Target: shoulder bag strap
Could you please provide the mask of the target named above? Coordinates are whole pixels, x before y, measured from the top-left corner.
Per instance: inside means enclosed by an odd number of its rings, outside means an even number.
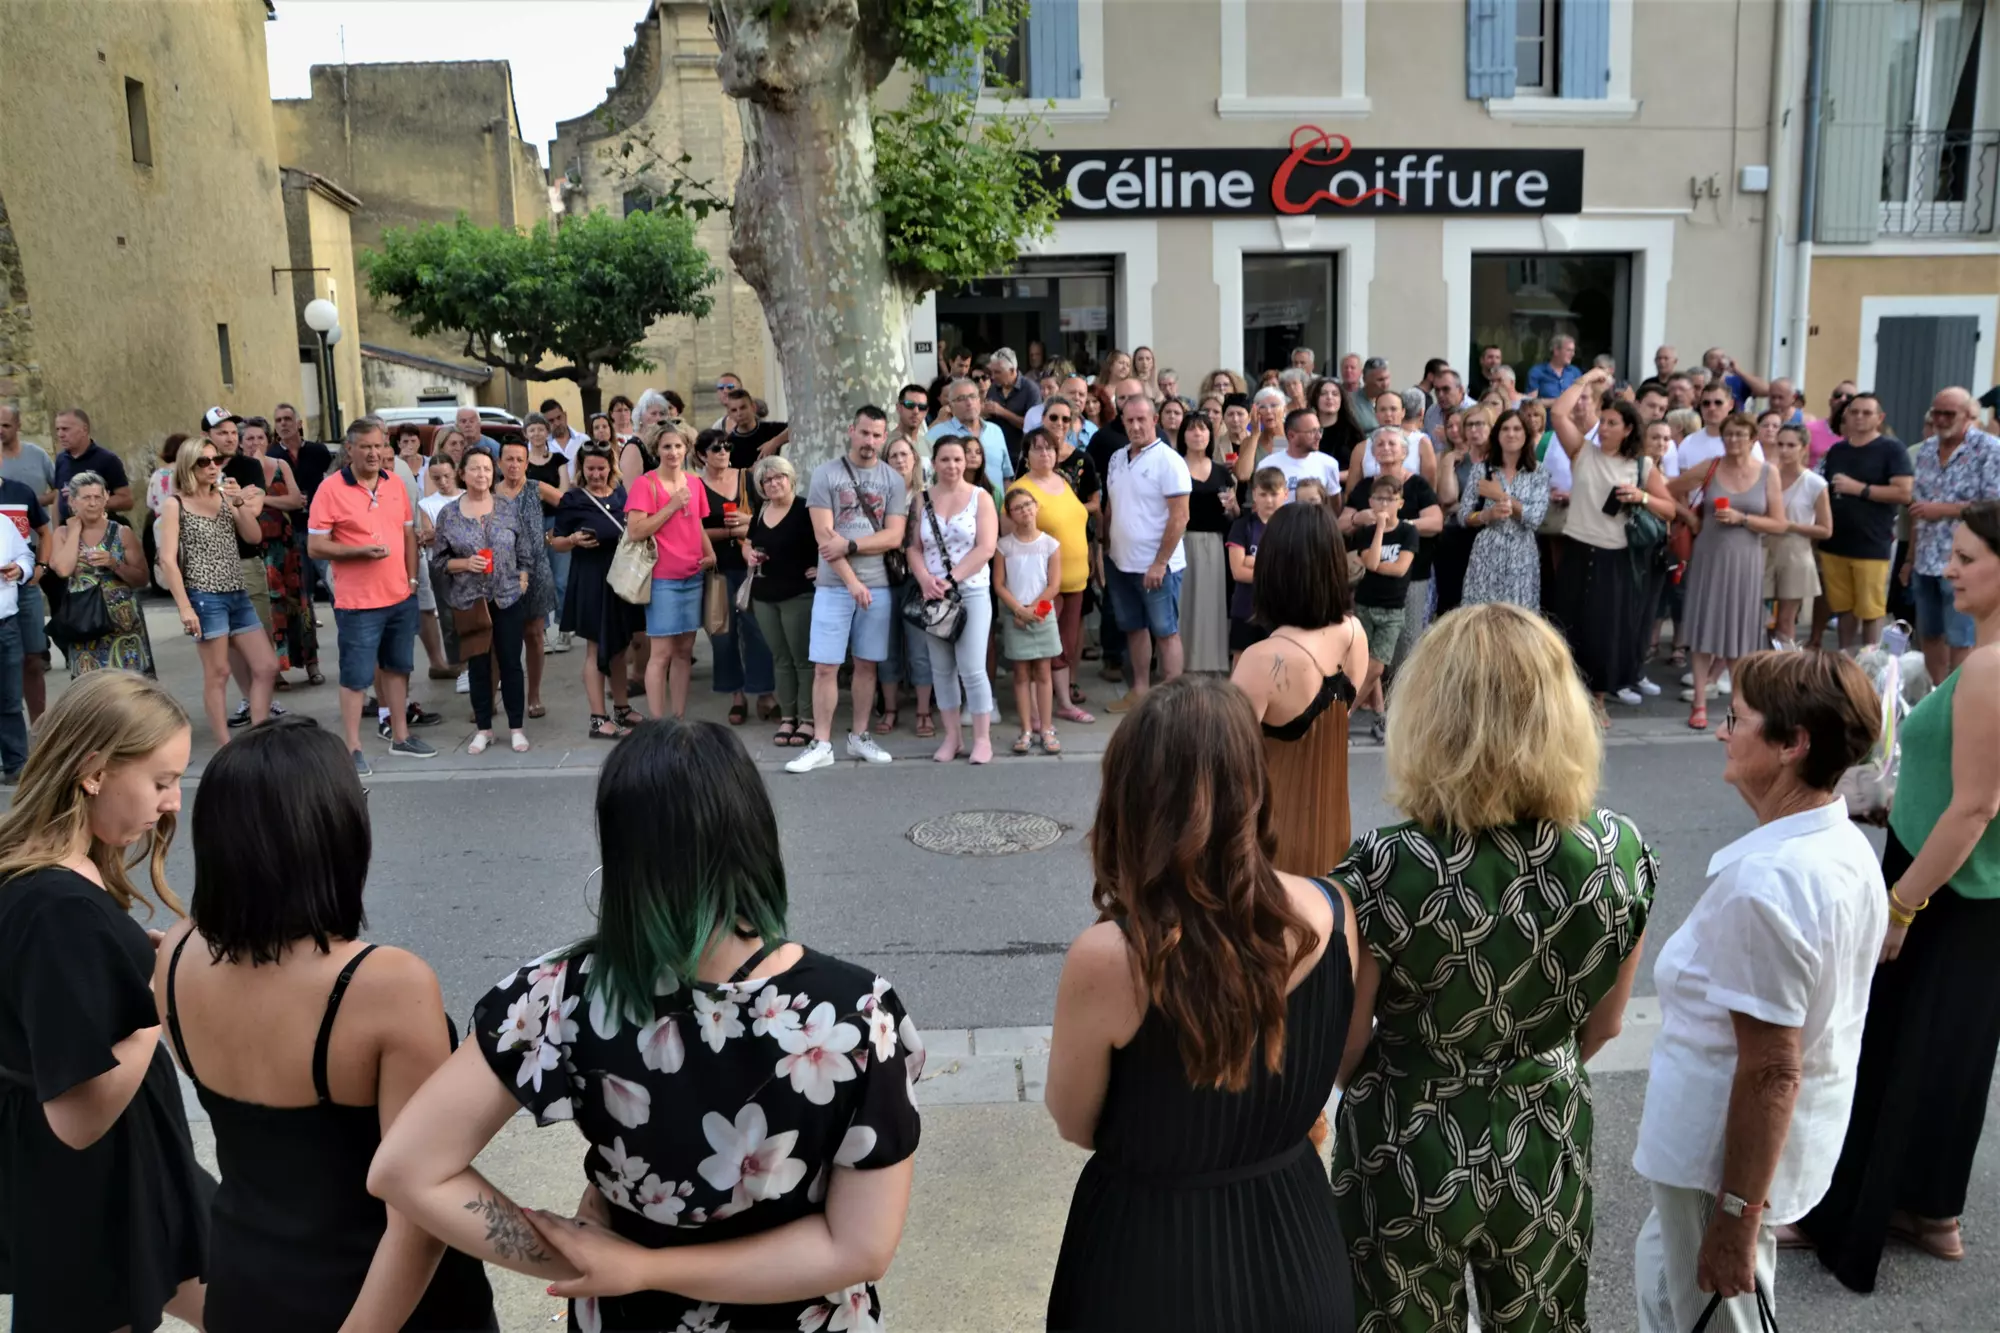
[[[857,503],[870,524],[873,531],[878,532],[882,531],[882,526],[861,499],[861,489],[858,477],[847,458],[842,456],[840,461],[855,488]]]
[[[625,525],[596,497],[583,488],[579,487],[580,491],[603,512],[606,517],[616,525],[622,534],[625,530]]]
[[[926,488],[923,493],[924,507],[933,538],[936,542],[939,550],[941,562],[945,565],[944,581],[955,589],[957,587],[948,550],[940,523],[931,500],[930,490]],[[976,506],[977,496],[976,492],[973,502]]]

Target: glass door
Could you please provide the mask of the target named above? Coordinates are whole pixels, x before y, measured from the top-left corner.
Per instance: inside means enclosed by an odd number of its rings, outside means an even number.
[[[1322,253],[1302,255],[1243,255],[1242,307],[1244,326],[1244,357],[1241,367],[1253,386],[1264,370],[1289,368],[1292,349],[1303,346],[1314,350],[1317,366],[1332,366],[1336,360],[1334,337],[1335,254]]]
[[[1631,256],[1627,254],[1474,254],[1472,258],[1472,343],[1463,350],[1464,365],[1477,365],[1481,347],[1497,345],[1503,349],[1505,361],[1514,369],[1518,387],[1526,393],[1530,367],[1548,359],[1550,345],[1558,334],[1576,338],[1575,363],[1587,369],[1595,356],[1608,353],[1617,361],[1620,378],[1633,378],[1628,357]]]

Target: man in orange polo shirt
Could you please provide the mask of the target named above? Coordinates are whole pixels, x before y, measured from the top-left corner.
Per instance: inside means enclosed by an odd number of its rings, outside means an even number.
[[[345,434],[346,467],[324,479],[311,504],[308,526],[310,556],[330,563],[339,649],[340,705],[344,738],[360,775],[373,771],[360,746],[359,731],[365,693],[375,683],[392,730],[391,754],[409,758],[435,757],[435,748],[409,735],[406,702],[418,623],[415,527],[407,492],[388,471],[393,451],[380,420],[365,415],[349,425]]]

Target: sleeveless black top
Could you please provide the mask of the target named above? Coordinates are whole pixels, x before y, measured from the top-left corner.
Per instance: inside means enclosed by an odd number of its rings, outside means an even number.
[[[386,1207],[366,1191],[367,1170],[380,1141],[377,1107],[333,1103],[327,1081],[327,1049],[338,1009],[352,976],[375,946],[364,947],[343,968],[330,993],[311,1059],[316,1106],[274,1107],[231,1099],[203,1085],[188,1059],[175,1002],[176,971],[191,931],[174,949],[167,984],[167,1018],[171,1041],[212,1122],[222,1183],[213,1202],[205,1324],[210,1333],[336,1333],[361,1290],[386,1224]],[[447,1248],[428,1289],[404,1328],[432,1333],[497,1330],[498,1325],[483,1264]]]
[[[1333,924],[1322,960],[1288,995],[1282,1073],[1270,1074],[1259,1054],[1242,1093],[1189,1086],[1173,1025],[1158,1007],[1150,1008],[1131,1041],[1111,1053],[1109,1081],[1095,1131],[1095,1150],[1078,1179],[1051,1288],[1046,1327],[1052,1330],[1132,1331],[1240,1329],[1351,1333],[1355,1325],[1349,1269],[1328,1174],[1308,1136],[1330,1096],[1343,1052],[1354,998],[1341,899],[1323,880],[1314,880],[1333,906]]]

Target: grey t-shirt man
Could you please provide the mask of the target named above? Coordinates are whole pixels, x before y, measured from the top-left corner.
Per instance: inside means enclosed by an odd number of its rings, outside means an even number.
[[[0,478],[21,482],[33,490],[38,498],[51,491],[54,487],[55,469],[52,457],[38,445],[22,440],[19,452],[11,456],[0,455]]]
[[[904,478],[885,462],[878,461],[873,467],[857,468],[844,457],[819,465],[812,474],[807,495],[808,508],[830,510],[837,535],[859,542],[880,530],[888,517],[908,515],[908,494]],[[848,563],[858,581],[871,589],[889,586],[882,554],[852,556]],[[823,557],[818,564],[817,582],[820,587],[834,587],[839,578]]]

